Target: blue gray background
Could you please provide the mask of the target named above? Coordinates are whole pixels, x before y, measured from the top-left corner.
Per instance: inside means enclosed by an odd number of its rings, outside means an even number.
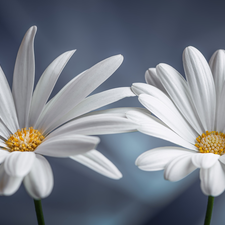
[[[64,85],[76,75],[107,57],[117,54],[122,54],[125,58],[123,63],[116,73],[98,88],[95,92],[101,91],[121,86],[129,86],[134,82],[144,82],[144,73],[150,67],[154,67],[161,62],[170,64],[183,74],[181,55],[185,47],[191,45],[198,48],[208,60],[214,51],[225,48],[225,17],[223,1],[198,1],[190,0],[168,1],[157,0],[153,1],[91,0],[49,0],[43,1],[21,0],[1,0],[0,5],[0,63],[11,86],[15,59],[21,41],[27,29],[34,24],[38,29],[35,41],[36,67],[36,82],[49,63],[63,52],[73,49],[78,49],[64,70],[54,90],[53,95],[59,91]],[[138,169],[134,164],[136,158],[145,151],[160,146],[171,144],[161,140],[138,133],[101,136],[101,142],[97,149],[114,162],[123,174],[123,179],[116,181],[108,179],[77,163],[67,159],[48,158],[54,173],[54,188],[50,196],[42,201],[45,216],[46,224],[63,225],[77,224],[82,225],[141,225],[186,224],[199,225],[203,223],[207,199],[200,190],[199,171],[193,173],[183,180],[175,183],[169,182],[164,180],[162,171],[156,172],[145,172]],[[0,224],[7,225],[15,224],[20,225],[37,224],[32,200],[22,185],[18,192],[9,197],[0,197]],[[216,225],[225,224],[225,193],[216,198],[212,224]],[[141,106],[136,97],[123,100],[108,106],[108,108],[124,106]]]

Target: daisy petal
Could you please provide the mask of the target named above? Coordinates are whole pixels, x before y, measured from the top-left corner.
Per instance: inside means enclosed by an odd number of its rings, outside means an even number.
[[[167,164],[165,168],[164,174],[164,178],[170,181],[177,181],[182,179],[188,175],[192,172],[197,168],[194,164],[193,166],[192,159],[193,153],[191,154],[182,155],[178,157],[177,157]],[[195,152],[194,154],[196,154]]]
[[[122,178],[122,174],[120,172],[111,161],[109,161],[106,157],[96,150],[92,150],[84,154],[73,156],[69,157],[72,159],[82,164],[99,173],[110,178],[114,179],[118,179]]]
[[[216,99],[216,95],[214,82],[211,71],[207,62],[202,54],[198,50],[193,47],[187,47],[184,51],[183,56],[183,60],[185,73],[187,78],[188,85],[190,89],[190,93],[196,109],[199,115],[199,117],[205,130],[214,130],[215,119]]]
[[[192,156],[192,162],[196,167],[206,169],[211,167],[217,162],[220,157],[221,156],[211,153],[204,154],[200,153],[197,153]]]
[[[11,153],[10,153],[5,160],[4,166],[6,173],[10,176],[20,177],[24,177],[30,170],[32,166],[33,162],[35,158],[35,154],[32,152],[22,152],[16,151]]]
[[[220,93],[220,96],[217,101],[218,103],[217,110],[217,114],[216,127],[218,131],[222,131],[224,134],[225,130],[225,122],[224,118],[225,108],[224,100],[225,90],[225,85],[223,85],[223,87]]]
[[[47,139],[39,145],[35,151],[35,153],[36,153],[48,156],[59,157],[67,157],[75,155],[84,153],[93,149],[94,149],[99,142],[99,138],[81,135],[64,135],[66,136],[54,137]]]
[[[139,168],[139,169],[147,171],[152,171],[163,170],[168,163],[177,157],[189,154],[193,154],[193,151],[188,150],[183,148],[175,147],[160,147],[145,152],[138,157],[135,163]]]
[[[0,165],[3,161],[4,163],[5,158],[9,155],[7,154],[11,154],[7,151],[5,150],[0,150]]]
[[[3,195],[11,195],[15,193],[18,189],[19,188],[21,183],[23,179],[23,177],[16,177],[10,176],[5,172],[4,168],[4,164],[1,164],[0,167],[0,194]]]
[[[225,187],[225,173],[223,165],[218,160],[213,166],[207,169],[201,169],[200,172],[201,188],[204,194],[210,196],[217,196],[221,194],[224,191]]]
[[[36,125],[37,129],[43,130],[44,134],[48,131],[49,127],[57,120],[66,114],[75,106],[79,103],[102,83],[114,73],[121,64],[124,58],[120,55],[117,55],[104,60],[87,70],[80,76],[76,80],[76,78],[71,81],[56,95],[47,108],[43,112],[43,116]],[[60,111],[58,110],[60,107]]]
[[[40,155],[36,155],[33,165],[30,171],[24,179],[24,184],[27,191],[30,195],[32,198],[37,199],[45,198],[46,197],[51,193],[53,186],[54,181],[53,180],[53,175],[52,170],[48,162],[44,157]]]
[[[111,134],[129,132],[136,131],[137,125],[131,121],[125,118],[121,118],[112,114],[100,114],[98,115],[88,116],[77,119],[66,124],[57,129],[50,134],[48,135],[47,139],[52,137],[64,135],[72,135],[73,133],[87,135],[94,135],[99,134],[97,135],[106,134]]]
[[[162,102],[160,98],[157,98],[149,95],[143,94],[139,95],[139,100],[143,106],[144,106],[150,111],[154,114],[160,119],[169,127],[180,136],[187,141],[193,144],[195,143],[195,140],[198,135],[197,134],[184,119],[177,109],[168,102],[167,105]]]
[[[74,54],[75,50],[71,51],[69,51],[64,53],[55,59],[47,68],[42,75],[37,84],[35,90],[33,94],[30,111],[29,120],[29,126],[34,126],[34,125],[38,118],[54,87],[56,82],[62,71],[73,54]]]
[[[16,111],[13,98],[12,95],[9,85],[3,71],[1,67],[0,68],[0,103],[1,101],[0,108],[0,112],[1,118],[4,124],[6,124],[6,125],[11,132],[16,132],[16,131],[19,127]]]
[[[117,88],[108,90],[88,97],[81,102],[71,110],[64,116],[59,119],[60,120],[55,121],[52,125],[47,131],[47,133],[64,123],[70,120],[86,113],[117,101],[127,97],[135,96],[133,92],[131,91],[130,87],[123,87],[121,88]]]
[[[151,85],[154,86],[159,89],[166,94],[167,94],[167,93],[160,80],[157,73],[156,74],[156,69],[154,68],[150,68],[146,71],[145,76],[146,83]]]
[[[186,81],[178,71],[177,71],[172,67],[166,64],[161,63],[156,67],[157,73],[162,83],[170,97],[182,114],[191,125],[196,131],[196,132],[200,134],[204,132],[203,128],[201,127],[201,123],[198,117],[198,115],[192,101]]]
[[[12,91],[15,103],[18,118],[19,126],[22,127],[27,127],[28,125],[29,112],[32,96],[34,81],[35,70],[34,51],[34,39],[36,32],[37,28],[33,25],[27,32],[24,37],[18,52],[14,70],[13,81]]]
[[[141,125],[137,127],[138,131],[146,134],[152,136],[166,140],[181,146],[189,149],[196,150],[196,147],[192,144],[191,144],[182,138],[170,129],[162,122],[158,119],[153,116],[149,115],[146,114],[141,112],[130,111],[125,115],[131,120]]]

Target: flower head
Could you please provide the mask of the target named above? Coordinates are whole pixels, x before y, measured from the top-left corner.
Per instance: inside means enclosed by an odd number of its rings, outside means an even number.
[[[118,169],[106,158],[99,152],[95,150],[96,146],[99,142],[99,138],[88,135],[125,132],[134,130],[136,125],[126,119],[124,115],[125,109],[119,109],[100,111],[89,114],[89,112],[123,98],[134,95],[128,87],[117,88],[106,91],[87,97],[87,96],[111,75],[119,67],[123,60],[121,55],[114,56],[104,60],[72,79],[58,94],[49,101],[47,101],[61,72],[72,55],[76,51],[68,51],[56,58],[45,70],[33,91],[35,70],[34,53],[34,39],[37,28],[34,26],[29,29],[25,35],[18,52],[14,70],[12,92],[9,87],[8,83],[2,69],[0,69],[0,161],[0,194],[9,195],[13,194],[19,187],[22,181],[29,194],[36,199],[42,198],[49,195],[53,187],[53,177],[51,168],[48,162],[42,155],[57,157],[69,157],[79,162],[104,175],[114,179],[118,179],[122,176]]]
[[[177,181],[185,177],[197,168],[200,168],[201,187],[204,194],[215,196],[219,195],[224,191],[225,187],[225,122],[224,118],[225,110],[224,96],[225,92],[225,54],[223,50],[218,50],[211,58],[209,64],[198,50],[193,47],[188,47],[184,50],[183,57],[183,62],[186,79],[177,71],[172,67],[166,64],[160,64],[155,68],[150,68],[146,73],[146,78],[147,84],[139,83],[133,84],[132,89],[139,99],[142,105],[155,115],[154,117],[149,113],[143,113],[131,111],[127,113],[127,117],[139,124],[138,130],[143,133],[169,141],[182,147],[161,147],[145,152],[136,160],[136,164],[140,169],[149,171],[164,170],[164,178],[171,181]]]

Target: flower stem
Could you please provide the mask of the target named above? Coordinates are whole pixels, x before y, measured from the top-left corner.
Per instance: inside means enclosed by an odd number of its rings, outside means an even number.
[[[39,225],[45,225],[43,213],[42,209],[41,200],[36,200],[34,199],[35,208],[38,224]]]
[[[210,225],[212,213],[214,201],[214,197],[212,196],[208,196],[208,201],[206,214],[205,219],[205,221],[204,225]]]

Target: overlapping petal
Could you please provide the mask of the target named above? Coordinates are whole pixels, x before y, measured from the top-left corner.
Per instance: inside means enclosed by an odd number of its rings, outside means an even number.
[[[206,169],[211,167],[217,162],[220,157],[220,155],[218,155],[211,153],[204,154],[198,153],[199,154],[194,154],[192,157],[192,161],[193,163],[196,167]]]

